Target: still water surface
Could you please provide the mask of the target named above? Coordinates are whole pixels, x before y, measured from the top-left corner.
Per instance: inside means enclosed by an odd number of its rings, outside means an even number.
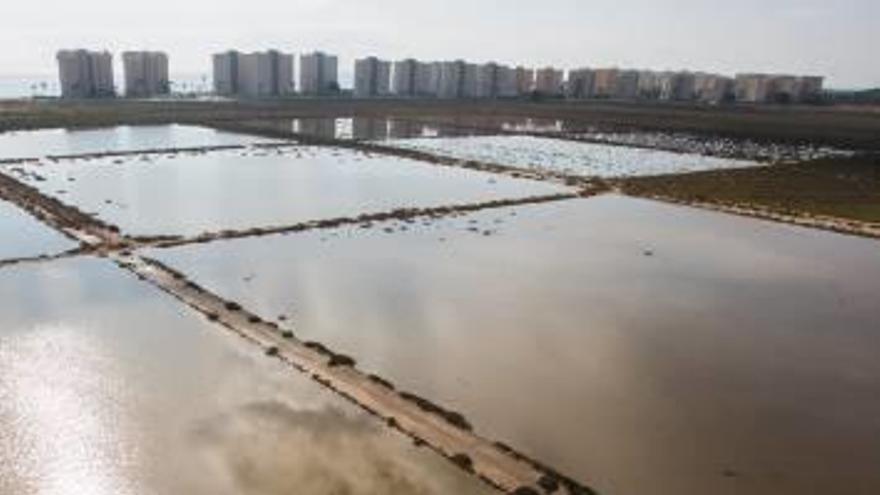
[[[145,150],[228,145],[240,145],[266,141],[266,139],[240,134],[224,132],[202,127],[182,125],[160,125],[156,126],[126,126],[86,129],[52,129],[21,131],[15,131],[0,133],[0,159],[38,158],[53,155],[66,155]]]
[[[339,149],[301,146],[274,150],[243,150],[169,156],[133,157],[67,161],[21,166],[26,172],[22,178],[44,192],[122,228],[125,232],[143,235],[176,234],[196,234],[200,232],[294,224],[305,221],[387,211],[402,207],[425,207],[533,196],[565,192],[567,188],[536,181],[517,179],[457,168],[437,166],[424,162]],[[34,180],[33,173],[38,174],[44,180]]]
[[[79,259],[0,269],[0,493],[20,495],[262,494],[410,494],[489,493],[485,487],[426,450],[418,448],[301,375],[262,355],[218,326],[210,324],[175,301],[106,262],[95,259]]]
[[[37,256],[47,254],[55,254],[76,247],[76,243],[70,240],[41,223],[14,205],[4,201],[0,200],[0,260],[6,259]]]
[[[503,440],[596,487],[602,494],[880,494],[880,248],[872,241],[610,195],[602,197],[488,211],[424,225],[399,223],[233,241],[150,252],[193,276],[201,284],[270,318],[289,317],[300,335],[356,357],[362,367],[391,379],[398,385],[465,413],[481,432]]]
[[[342,117],[336,118],[314,118],[274,119],[247,122],[248,125],[285,133],[293,133],[328,139],[372,141],[380,141],[389,139],[470,136],[501,133],[501,128],[485,129],[468,125],[468,120],[461,121],[461,125],[445,120],[438,121],[428,120],[411,120],[404,118]]]

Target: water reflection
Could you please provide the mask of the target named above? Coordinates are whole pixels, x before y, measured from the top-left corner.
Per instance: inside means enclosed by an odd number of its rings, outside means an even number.
[[[177,234],[197,234],[202,232],[293,224],[306,221],[388,211],[402,207],[426,207],[559,193],[565,188],[546,183],[502,177],[469,170],[437,166],[412,160],[323,147],[300,146],[274,150],[244,150],[166,157],[130,157],[22,166],[23,170],[40,174],[42,181],[23,174],[21,178],[46,193],[120,227],[127,232],[142,235]]]
[[[268,129],[285,133],[303,134],[324,139],[375,141],[384,141],[390,139],[448,137],[474,136],[501,133],[501,128],[483,128],[468,124],[468,118],[448,120],[393,118],[356,117],[346,117],[342,118],[298,118],[290,120],[280,119],[251,121],[247,124],[257,128]]]
[[[477,487],[473,482],[435,468],[433,473],[422,459],[401,457],[397,449],[389,448],[388,439],[379,434],[374,423],[363,418],[352,418],[337,409],[309,410],[296,410],[281,402],[265,401],[247,404],[230,413],[201,420],[191,432],[199,451],[219,470],[216,475],[228,478],[228,484],[245,493],[283,494],[294,487],[297,493],[312,494],[409,494],[490,493]]]
[[[876,352],[880,345],[880,258],[876,242],[631,199],[606,197],[492,211],[441,221],[381,224],[373,227],[248,240],[154,252],[161,259],[190,272],[198,282],[260,312],[265,318],[292,317],[300,334],[356,356],[360,366],[391,378],[396,384],[466,413],[481,433],[507,441],[598,488],[600,493],[727,494],[873,493],[880,490],[880,361]]]
[[[76,247],[76,243],[67,239],[50,228],[44,225],[10,203],[0,200],[0,261],[6,259],[38,256],[45,254],[55,254]]]
[[[177,302],[101,260],[80,259],[8,268],[0,271],[0,486],[0,493],[21,495],[182,493],[191,494],[290,493],[413,494],[488,493],[482,485],[424,449],[419,449],[354,408],[336,399],[305,377],[267,358],[224,330],[183,309]]]
[[[27,131],[19,131],[0,133],[0,159],[38,158],[53,155],[65,155],[144,150],[247,144],[266,140],[257,137],[220,131],[202,127],[181,125],[159,125],[155,126],[126,126],[85,129],[50,129]]]

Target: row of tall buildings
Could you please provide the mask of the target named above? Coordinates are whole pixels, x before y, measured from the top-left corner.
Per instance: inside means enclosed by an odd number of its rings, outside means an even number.
[[[566,80],[564,71],[551,67],[535,70],[523,67],[511,67],[495,63],[473,64],[462,60],[441,62],[424,62],[408,59],[392,63],[371,57],[355,61],[355,76],[354,93],[356,97],[397,96],[450,98],[512,98],[535,94],[574,99],[603,99],[719,102],[734,101],[753,103],[786,102],[806,102],[819,100],[823,89],[823,77],[764,74],[741,74],[734,77],[700,72],[663,72],[612,68],[594,69],[585,68],[570,70]]]
[[[435,62],[425,62],[409,59],[394,62],[369,57],[355,61],[353,95],[359,98],[392,96],[405,97],[431,97],[449,99],[482,98],[513,98],[536,94],[558,98],[680,101],[769,103],[808,102],[820,99],[823,88],[823,77],[764,74],[739,74],[734,77],[700,72],[666,72],[609,68],[582,68],[565,71],[550,67],[536,70],[520,66],[514,67],[495,63],[475,64],[462,60]],[[213,81],[215,94],[233,97],[281,97],[295,94],[322,95],[339,93],[338,58],[320,51],[299,56],[298,85],[294,77],[295,70],[294,55],[273,50],[249,53],[230,51],[213,55]],[[112,55],[107,52],[59,51],[58,59],[63,97],[77,98],[114,96]],[[123,57],[126,95],[130,97],[150,97],[169,93],[168,56],[159,52],[124,52]]]
[[[521,67],[514,68],[494,63],[478,65],[461,60],[440,62],[421,62],[411,58],[393,63],[393,74],[389,88],[388,94],[400,96],[452,98],[509,98],[527,94],[531,91],[535,75],[534,71]],[[355,93],[358,94],[356,83]]]
[[[213,55],[213,77],[215,94],[226,96],[257,97],[275,97],[291,95],[297,91],[294,81],[294,56],[273,50],[264,52],[244,53],[235,50]],[[317,95],[338,92],[338,58],[318,51],[300,56],[299,93]]]
[[[116,96],[114,79],[113,56],[109,52],[103,51],[99,52],[83,50],[62,50],[57,53],[57,58],[62,96],[66,98],[103,98]],[[170,86],[167,54],[159,52],[133,51],[122,54],[125,83],[125,95],[131,97],[150,97],[170,93]]]
[[[732,78],[724,75],[698,72],[670,72],[644,71],[609,68],[605,69],[580,69],[570,71],[564,90],[567,97],[577,99],[597,98],[635,100],[692,101],[715,103],[734,101],[750,103],[791,102],[808,102],[817,100],[821,97],[823,86],[823,77],[764,74],[739,74]]]

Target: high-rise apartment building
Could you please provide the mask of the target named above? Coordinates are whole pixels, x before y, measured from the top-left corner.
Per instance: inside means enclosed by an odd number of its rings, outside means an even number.
[[[108,52],[96,52],[84,50],[63,50],[58,52],[56,56],[59,68],[59,75],[62,97],[67,98],[99,98],[115,96],[115,92],[112,55]]]
[[[424,97],[437,96],[439,89],[441,64],[436,62],[421,62],[411,59],[395,62],[394,67],[392,85],[392,91],[395,95],[402,96],[413,96]]]
[[[338,57],[320,52],[315,52],[300,56],[300,84],[299,88],[301,93],[312,95],[330,94],[339,92],[338,75]]]
[[[213,55],[213,78],[214,92],[219,95],[228,96],[232,96],[238,94],[239,64],[240,53],[236,51],[229,51],[222,53]]]
[[[440,62],[437,67],[438,81],[438,88],[437,97],[450,99],[464,97],[466,93],[466,75],[468,64],[461,60],[446,62]]]
[[[696,93],[696,78],[693,73],[685,72],[666,72],[660,75],[660,90],[659,99],[669,101],[690,101],[695,99]]]
[[[734,80],[731,78],[716,74],[698,73],[695,76],[695,99],[701,102],[708,103],[719,103],[733,99],[734,95]]]
[[[516,79],[517,91],[519,95],[526,95],[532,92],[535,86],[535,70],[520,66],[519,66],[515,68],[516,74]]]
[[[767,74],[738,74],[735,79],[735,92],[737,101],[752,103],[793,103],[809,101],[816,101],[821,98],[823,78],[810,76],[801,77],[789,75]]]
[[[391,87],[392,92],[396,95],[401,96],[417,96],[417,85],[418,73],[420,62],[414,59],[407,59],[398,61],[393,64],[393,77]]]
[[[616,68],[601,68],[594,71],[594,78],[592,96],[596,98],[612,98],[616,95],[618,75],[620,71]]]
[[[125,85],[125,93],[127,97],[143,98],[168,94],[170,90],[169,73],[169,64],[167,54],[160,52],[138,51],[129,51],[122,54],[123,61]]]
[[[238,61],[238,95],[248,97],[276,97],[288,95],[294,93],[293,72],[293,55],[272,50],[265,52],[240,54]]]
[[[563,71],[551,67],[547,67],[542,69],[537,70],[535,74],[535,91],[542,94],[554,96],[561,95],[563,91]]]
[[[566,89],[568,97],[574,99],[582,99],[591,98],[593,95],[594,78],[595,74],[593,70],[587,68],[583,68],[569,71],[568,82]]]
[[[295,88],[293,81],[293,55],[271,50],[266,52],[246,53],[232,51],[214,55],[213,60],[214,84],[215,92],[221,95],[249,97],[253,98],[286,96],[293,93]]]
[[[354,96],[361,98],[365,98],[390,95],[391,63],[374,57],[369,57],[364,59],[355,60],[355,73]]]
[[[640,75],[639,71],[633,70],[620,70],[617,74],[613,96],[614,98],[628,100],[634,99],[638,97],[639,89],[639,79]]]

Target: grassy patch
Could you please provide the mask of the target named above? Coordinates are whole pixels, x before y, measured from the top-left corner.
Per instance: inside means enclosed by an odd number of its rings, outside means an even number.
[[[837,217],[870,222],[880,222],[880,155],[865,154],[849,158],[826,159],[795,164],[787,164],[745,169],[707,171],[687,174],[625,179],[621,183],[625,193],[640,196],[662,196],[684,201],[759,206],[783,213],[804,213]]]

